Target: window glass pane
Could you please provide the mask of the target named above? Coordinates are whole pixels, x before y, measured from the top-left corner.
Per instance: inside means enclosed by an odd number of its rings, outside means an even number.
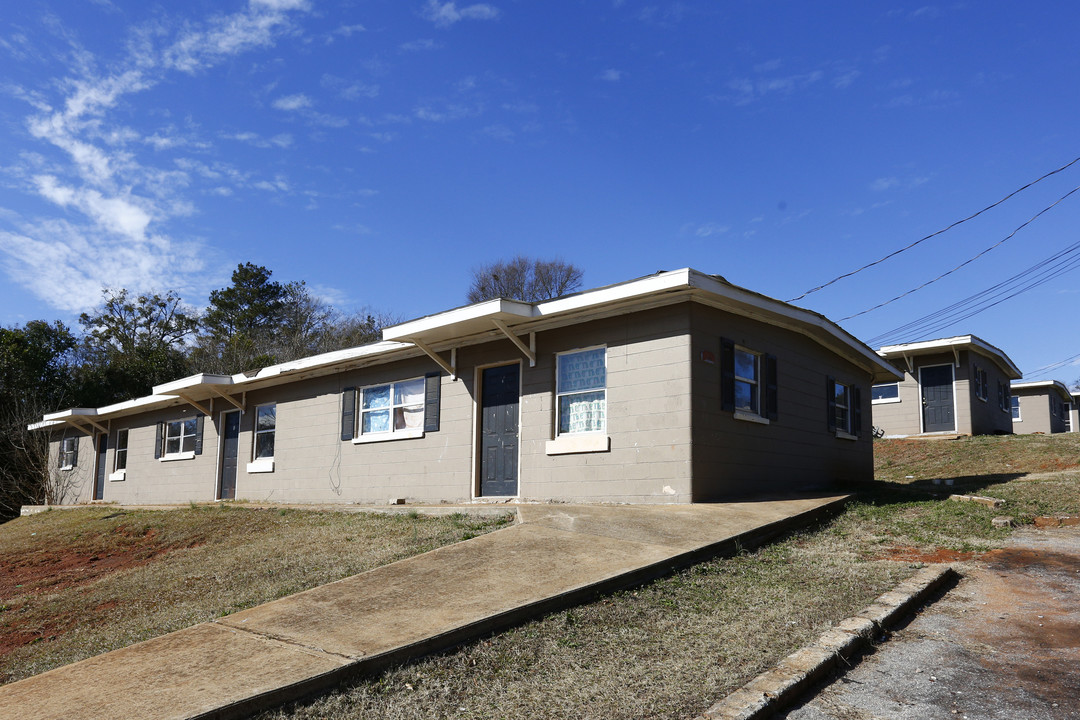
[[[386,432],[390,430],[390,410],[375,410],[377,411],[363,412],[361,434],[371,433]]]
[[[1013,419],[1019,419],[1020,417],[1019,399],[1016,395],[1011,398],[1011,405],[1012,415]]]
[[[606,393],[602,391],[563,396],[559,398],[560,433],[598,432],[605,430],[606,412]]]
[[[835,385],[835,402],[838,407],[842,406],[847,408],[848,404],[848,390],[847,386],[837,383]]]
[[[394,384],[394,405],[422,405],[424,401],[425,389],[425,380],[421,378]]]
[[[272,432],[257,433],[256,440],[256,459],[263,458],[274,458],[274,444],[275,434]]]
[[[169,438],[166,442],[166,454],[171,454],[180,452],[180,440],[177,436],[177,438]]]
[[[183,434],[186,436],[191,435],[193,437],[197,430],[197,420],[193,418],[183,421]]]
[[[848,409],[837,406],[836,411],[836,421],[837,429],[845,432],[849,432],[849,413]]]
[[[748,352],[736,349],[734,355],[735,369],[735,373],[737,377],[747,380],[757,380],[756,367],[756,356]]]
[[[564,393],[596,389],[606,387],[606,348],[598,348],[597,349],[565,354],[558,356],[558,393]]]
[[[381,408],[390,406],[390,397],[391,385],[386,385],[364,389],[362,409]]]
[[[182,452],[193,452],[195,448],[195,435],[186,435],[183,437],[182,448]]]
[[[898,398],[898,383],[892,383],[890,384],[876,385],[872,387],[871,396],[872,400],[881,400]]]
[[[263,431],[268,430],[274,430],[276,423],[276,404],[269,406],[262,406],[257,409],[257,430]]]
[[[750,412],[757,412],[757,386],[747,382],[741,381],[735,381],[735,408],[738,410],[744,410]]]
[[[421,428],[423,426],[424,414],[424,405],[411,407],[399,408],[394,409],[394,429],[397,430]]]

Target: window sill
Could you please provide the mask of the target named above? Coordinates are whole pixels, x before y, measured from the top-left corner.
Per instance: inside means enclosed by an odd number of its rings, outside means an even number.
[[[733,414],[733,417],[737,420],[756,423],[760,424],[769,425],[770,421],[769,419],[754,413],[736,410]]]
[[[837,430],[835,434],[836,438],[844,440],[854,441],[858,440],[858,437],[843,431]]]
[[[109,475],[108,478],[110,482],[117,482],[126,480],[126,469],[121,469]]]
[[[69,472],[75,469],[75,466],[71,465],[66,465],[68,466],[61,466],[58,470],[65,472]]]
[[[370,434],[357,437],[352,440],[353,444],[362,444],[382,442],[409,439],[421,438],[425,435],[423,429],[406,430],[394,432]]]
[[[610,452],[610,438],[607,434],[595,433],[577,435],[563,435],[553,440],[547,441],[545,451],[546,455],[556,455],[580,453],[603,452]]]
[[[275,464],[273,458],[260,458],[246,465],[246,471],[249,473],[270,473],[274,471]]]
[[[881,399],[872,400],[872,405],[891,404],[898,403],[902,402],[900,398],[887,398]]]
[[[164,455],[158,459],[161,462],[169,462],[173,461],[194,459],[195,455],[194,451],[184,452]]]

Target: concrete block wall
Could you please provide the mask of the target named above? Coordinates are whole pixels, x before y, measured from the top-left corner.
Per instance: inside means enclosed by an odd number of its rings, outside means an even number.
[[[692,363],[694,379],[693,408],[693,453],[694,501],[703,501],[760,494],[825,488],[843,480],[868,480],[873,478],[873,454],[870,405],[870,373],[841,359],[802,334],[703,306],[694,306],[692,314]],[[766,424],[737,419],[720,408],[720,339],[724,337],[756,352],[777,356],[778,419]],[[861,388],[862,430],[854,441],[828,431],[827,380],[829,376],[841,383]],[[717,359],[712,364],[705,357]]]

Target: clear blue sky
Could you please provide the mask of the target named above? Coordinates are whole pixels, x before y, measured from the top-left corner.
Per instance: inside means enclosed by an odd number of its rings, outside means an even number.
[[[76,327],[77,314],[98,303],[102,286],[176,291],[197,307],[244,261],[266,265],[280,281],[301,280],[344,311],[368,307],[409,318],[463,305],[471,267],[514,254],[561,258],[583,267],[588,288],[688,265],[784,301],[942,228],[1080,155],[1075,129],[1080,110],[1079,6],[1074,3],[955,2],[945,3],[582,0],[577,2],[398,0],[201,0],[155,3],[127,0],[23,0],[0,9],[0,325],[59,318]],[[982,215],[912,250],[797,302],[837,320],[907,291],[991,246],[1080,183],[1079,163]],[[1077,242],[1080,192],[971,265],[903,300],[842,324],[866,341],[988,288]],[[930,336],[974,333],[1005,350],[1026,373],[1080,353],[1073,327],[1080,272],[1073,271]],[[1074,381],[1080,367],[1067,366],[1049,376]]]

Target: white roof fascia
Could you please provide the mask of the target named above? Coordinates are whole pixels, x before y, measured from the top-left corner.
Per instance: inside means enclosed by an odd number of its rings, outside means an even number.
[[[528,319],[536,316],[536,308],[532,303],[498,298],[491,300],[424,317],[383,329],[383,340],[405,340],[412,336],[422,336],[425,332],[468,321],[491,317],[499,319]]]
[[[222,375],[201,373],[152,387],[152,395],[171,395],[181,390],[191,389],[206,385],[233,385],[233,377],[229,375]]]
[[[861,360],[872,368],[875,383],[903,380],[903,375],[877,353],[833,322],[819,314],[745,289],[693,270],[689,279],[693,286],[758,310],[763,314],[759,319],[768,323],[777,316],[791,320],[800,325],[808,326],[824,332],[840,345],[850,350],[850,356]],[[789,329],[799,329],[788,325]]]
[[[1022,377],[1021,371],[1003,351],[976,336],[970,335],[965,335],[947,338],[881,347],[877,353],[885,357],[938,350],[953,350],[959,347],[971,347],[981,350],[983,354],[988,356],[997,361],[1002,369],[1016,378]]]
[[[687,289],[691,288],[690,277],[691,273],[700,274],[687,268],[664,272],[655,275],[565,297],[541,302],[536,305],[536,315],[541,317],[555,314],[571,312],[642,296],[657,294],[670,290]]]
[[[27,431],[33,431],[57,427],[64,426],[68,423],[56,420],[44,420],[27,425]]]
[[[1052,388],[1056,389],[1059,395],[1068,402],[1072,401],[1073,395],[1063,382],[1055,380],[1040,381],[1014,382],[1010,383],[1010,389],[1048,389]]]
[[[64,418],[85,417],[96,417],[99,413],[99,409],[89,408],[71,408],[56,412],[43,415],[43,421],[57,420],[63,422]]]
[[[251,376],[240,373],[232,376],[232,385],[238,386],[309,370],[316,369],[389,353],[395,351],[413,349],[412,343],[382,341],[355,347],[316,355],[263,368]]]

